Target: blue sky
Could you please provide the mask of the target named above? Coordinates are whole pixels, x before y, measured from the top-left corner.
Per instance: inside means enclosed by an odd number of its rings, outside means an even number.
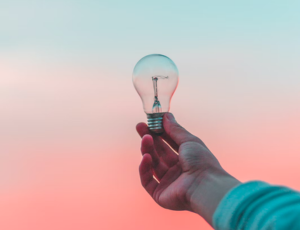
[[[218,88],[230,87],[236,85],[233,90],[249,92],[265,87],[273,91],[285,89],[289,92],[297,92],[299,83],[300,37],[300,1],[294,1],[138,1],[94,1],[90,0],[72,1],[67,0],[41,1],[36,0],[26,1],[0,1],[0,58],[9,62],[14,66],[24,65],[45,68],[56,68],[63,66],[82,66],[82,68],[99,69],[103,72],[109,73],[117,79],[130,79],[133,67],[140,58],[151,53],[161,53],[170,57],[177,65],[180,73],[183,77],[179,87],[193,87],[198,84],[209,84]],[[132,91],[131,85],[127,88]]]
[[[176,64],[182,77],[179,87],[193,88],[197,85],[211,85],[206,90],[215,88],[222,90],[233,87],[232,91],[240,91],[251,93],[256,90],[269,90],[275,94],[278,90],[291,93],[298,92],[299,79],[300,41],[300,1],[157,1],[100,1],[88,0],[74,1],[66,0],[42,1],[38,0],[24,1],[0,1],[0,59],[8,62],[13,66],[24,66],[28,68],[41,68],[40,77],[47,77],[43,74],[50,68],[55,69],[66,67],[80,66],[87,69],[98,69],[101,73],[105,72],[116,78],[128,83],[128,91],[132,90],[131,77],[133,67],[140,58],[151,53],[161,53],[170,57]],[[230,99],[237,95],[233,92]],[[100,74],[92,77],[104,77]],[[61,77],[59,74],[51,77]],[[82,78],[88,77],[83,74]]]
[[[60,53],[78,51],[98,54],[101,50],[106,55],[121,55],[142,52],[146,53],[163,50],[175,50],[195,49],[200,51],[217,43],[227,45],[261,45],[288,46],[295,45],[299,46],[298,42],[300,35],[300,18],[299,14],[300,6],[299,1],[212,1],[93,1],[89,0],[83,1],[15,1],[1,1],[0,6],[0,46],[2,50],[9,49],[30,48],[46,52],[50,50]]]

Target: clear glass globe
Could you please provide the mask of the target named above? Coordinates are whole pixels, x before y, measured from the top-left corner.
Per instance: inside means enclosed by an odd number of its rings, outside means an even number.
[[[175,64],[171,59],[166,56],[159,54],[152,54],[146,56],[139,60],[134,69],[133,74],[133,83],[136,89],[142,100],[145,113],[149,114],[154,113],[159,113],[168,112],[170,108],[170,102],[173,95],[177,87],[178,83],[178,70]]]
[[[173,95],[177,87],[178,83],[178,70],[175,64],[171,59],[166,56],[159,54],[152,54],[144,57],[138,61],[134,68],[133,73],[133,83],[136,89],[142,100],[144,110],[148,117],[148,126],[149,124],[149,117],[156,117],[156,123],[158,123],[158,116],[162,121],[162,117],[164,113],[169,111],[170,107],[170,102]]]

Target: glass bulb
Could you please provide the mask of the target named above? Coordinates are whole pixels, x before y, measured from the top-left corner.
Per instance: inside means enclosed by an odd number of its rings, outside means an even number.
[[[177,87],[178,83],[178,70],[175,64],[171,59],[166,56],[159,54],[152,54],[144,57],[138,61],[134,68],[133,73],[133,83],[137,92],[140,96],[142,100],[144,110],[147,115],[148,121],[148,125],[149,129],[156,133],[163,133],[163,128],[162,121],[164,113],[168,112],[170,108],[170,102],[173,95]]]

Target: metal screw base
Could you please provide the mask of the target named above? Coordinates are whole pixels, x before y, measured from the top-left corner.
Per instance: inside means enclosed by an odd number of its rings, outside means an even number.
[[[162,134],[164,132],[163,125],[163,115],[166,113],[154,113],[152,114],[147,114],[148,122],[148,128],[153,132],[157,134]]]

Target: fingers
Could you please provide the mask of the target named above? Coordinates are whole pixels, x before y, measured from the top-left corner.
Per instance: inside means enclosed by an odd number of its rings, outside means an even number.
[[[144,155],[146,153],[150,154],[152,158],[153,165],[158,165],[160,160],[154,148],[153,140],[151,136],[149,135],[145,135],[142,137],[141,146],[141,153]]]
[[[182,172],[182,168],[178,165],[180,164],[177,164],[170,168],[169,169],[162,179],[161,179],[160,183],[158,187],[158,194],[159,196],[159,191],[166,189],[169,185],[173,183],[181,174]]]
[[[158,138],[154,138],[155,147],[158,154],[159,154],[160,158],[161,159],[165,162],[168,167],[172,167],[173,165],[177,164],[179,160],[178,153],[171,149],[169,145],[164,142],[160,137],[156,137]]]
[[[161,137],[154,135],[152,137],[153,139],[155,148],[158,155],[165,163],[168,167],[172,167],[174,165],[178,162],[178,156],[169,146],[169,145],[164,142]],[[137,126],[137,130],[140,136],[142,137],[148,134],[152,135],[151,134],[149,130],[147,125],[144,123],[139,123]],[[177,144],[176,147],[178,148]]]
[[[143,155],[146,154],[150,154],[152,158],[152,167],[154,170],[155,174],[159,180],[160,179],[164,176],[164,174],[167,172],[168,168],[163,161],[160,160],[155,150],[153,141],[152,136],[148,135],[144,135],[146,136],[143,136],[141,146],[141,151]]]
[[[179,147],[177,143],[165,132],[163,133],[162,133],[161,137],[172,149],[178,153],[179,149]]]
[[[139,170],[141,182],[143,186],[152,197],[155,190],[159,184],[153,177],[152,170],[152,159],[150,154],[144,154],[143,157],[142,161],[140,165]]]
[[[139,122],[136,126],[136,129],[138,133],[141,137],[145,135],[145,134],[149,134],[151,132],[149,132],[147,124],[146,124],[142,122],[140,124]]]
[[[168,170],[159,184],[153,177],[152,170],[153,172],[152,163],[152,159],[151,155],[147,153],[143,155],[143,158],[139,168],[140,177],[142,185],[149,194],[153,197],[156,202],[158,202],[161,192],[165,190],[171,184],[180,176],[182,171],[181,167],[177,164],[170,168]]]
[[[169,138],[179,146],[184,143],[192,141],[200,143],[204,145],[204,143],[198,138],[190,133],[185,129],[177,123],[173,115],[174,114],[168,113],[164,114],[163,123],[166,135],[170,137]],[[169,143],[168,139],[167,142]]]

